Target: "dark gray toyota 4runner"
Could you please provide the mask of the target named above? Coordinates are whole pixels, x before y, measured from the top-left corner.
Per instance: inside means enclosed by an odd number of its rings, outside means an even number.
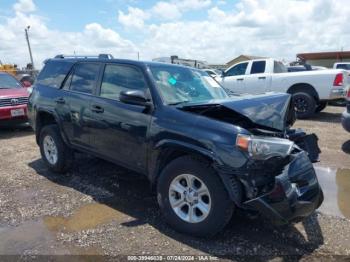
[[[158,202],[166,221],[179,231],[198,236],[210,236],[222,230],[237,208],[260,213],[276,224],[285,224],[310,215],[323,202],[323,195],[312,164],[318,157],[317,137],[291,128],[295,120],[295,114],[290,95],[273,93],[250,96],[229,96],[223,88],[205,72],[192,68],[160,63],[112,59],[108,56],[88,57],[66,57],[61,55],[47,61],[36,82],[29,100],[29,116],[43,160],[52,171],[65,173],[74,162],[74,151],[85,152],[115,163],[147,176],[157,193]]]

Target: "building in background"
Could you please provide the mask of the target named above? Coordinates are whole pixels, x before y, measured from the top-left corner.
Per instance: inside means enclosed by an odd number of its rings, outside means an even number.
[[[235,64],[240,62],[249,60],[258,59],[267,58],[265,57],[258,56],[246,55],[242,54],[226,63],[226,66],[227,68]]]
[[[334,63],[339,62],[350,62],[350,51],[337,51],[335,52],[327,52],[307,53],[303,53],[297,54],[297,59],[304,63],[314,66],[323,66],[328,68],[332,68]]]

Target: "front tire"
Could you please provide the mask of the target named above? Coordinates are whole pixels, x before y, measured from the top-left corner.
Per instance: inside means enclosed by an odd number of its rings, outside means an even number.
[[[298,118],[301,119],[309,118],[310,117],[315,113],[316,109],[316,102],[314,98],[309,94],[304,92],[298,92],[294,94],[293,95],[293,101],[295,110]]]
[[[58,173],[63,173],[67,171],[71,166],[73,159],[73,152],[64,142],[60,134],[59,129],[57,125],[48,125],[43,127],[40,133],[39,142],[40,150],[42,158],[45,163],[51,171]]]
[[[167,222],[177,231],[195,236],[204,237],[212,236],[221,231],[231,218],[235,207],[228,194],[219,176],[207,162],[198,159],[191,156],[183,156],[172,161],[164,168],[160,175],[157,186],[157,196],[159,205],[164,216]]]

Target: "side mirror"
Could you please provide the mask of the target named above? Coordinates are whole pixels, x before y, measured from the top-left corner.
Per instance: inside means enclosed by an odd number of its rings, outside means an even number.
[[[28,81],[23,81],[22,84],[23,87],[27,88],[31,87],[31,83]]]
[[[126,90],[128,91],[124,91],[120,92],[120,96],[119,98],[121,102],[128,104],[138,105],[142,106],[146,106],[146,107],[151,105],[150,100],[145,92],[141,90]]]
[[[225,71],[223,71],[222,70],[221,77],[225,77],[226,75]]]

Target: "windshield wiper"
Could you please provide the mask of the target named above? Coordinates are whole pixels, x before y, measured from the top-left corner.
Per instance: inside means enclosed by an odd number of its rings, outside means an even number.
[[[185,104],[191,101],[187,100],[184,100],[186,101],[182,101],[171,103],[170,103],[167,105],[174,106],[184,104]]]

